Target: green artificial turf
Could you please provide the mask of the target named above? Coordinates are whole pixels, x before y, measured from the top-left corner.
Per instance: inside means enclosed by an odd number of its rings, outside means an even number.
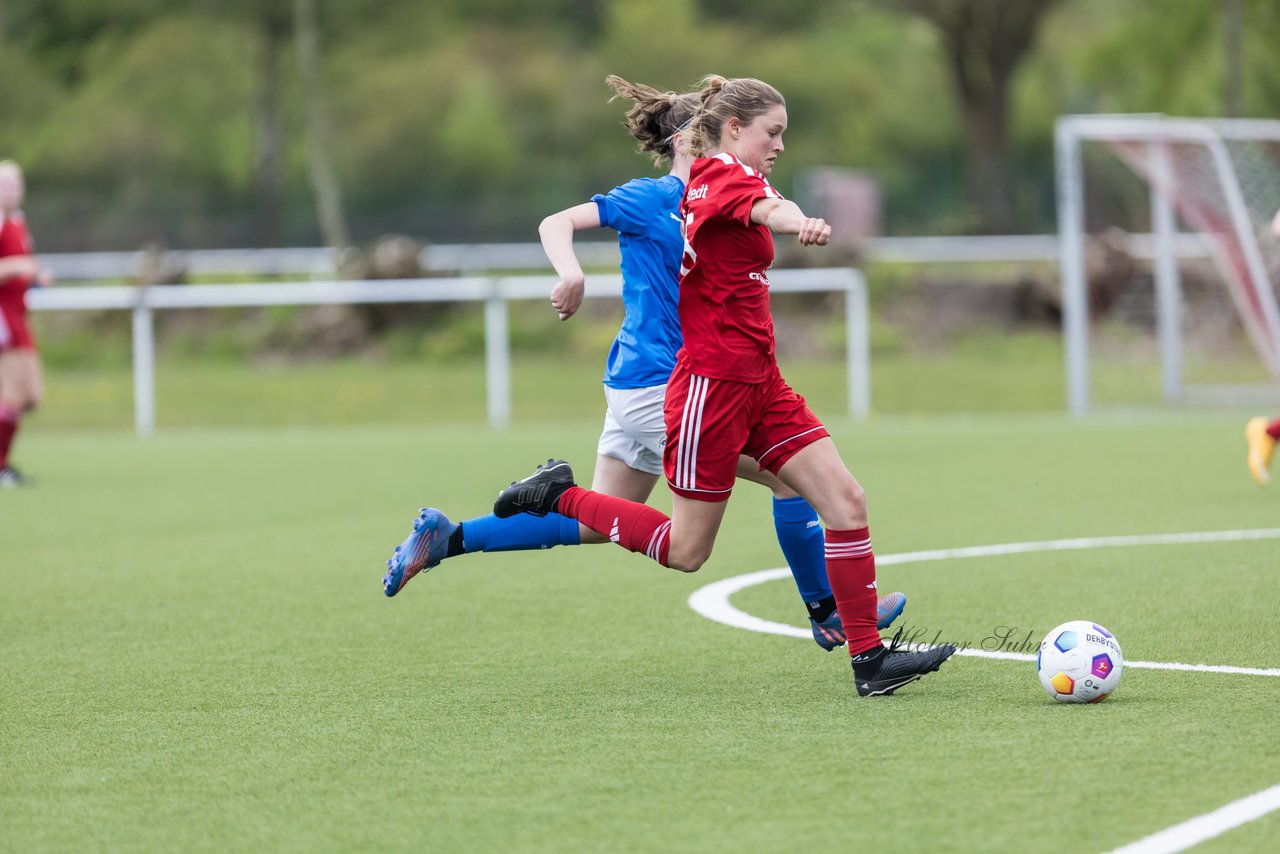
[[[164,430],[146,442],[122,431],[31,430],[20,439],[20,462],[39,482],[31,489],[0,492],[0,848],[16,851],[114,850],[719,851],[837,850],[1107,851],[1280,783],[1275,723],[1280,677],[1128,668],[1114,697],[1096,706],[1060,706],[1043,693],[1030,662],[961,657],[891,699],[856,699],[845,654],[825,654],[809,640],[744,631],[698,616],[686,599],[708,582],[783,565],[771,527],[767,492],[747,483],[734,496],[714,556],[698,575],[680,575],[610,545],[461,557],[413,580],[395,600],[381,595],[383,562],[423,504],[462,518],[487,513],[496,489],[551,454],[569,457],[588,478],[598,429],[595,417],[531,423],[499,435],[473,425]],[[1259,491],[1244,470],[1240,413],[1068,419],[1052,416],[878,418],[863,427],[831,420],[841,451],[868,493],[878,554],[1066,538],[1280,527],[1280,490]],[[1279,668],[1280,539],[1225,543],[1120,547],[883,565],[880,586],[909,594],[904,623],[975,643],[1002,625],[1039,635],[1066,619],[1093,619],[1113,630],[1130,660]],[[784,579],[741,590],[732,604],[763,619],[806,625],[793,585]],[[1209,841],[1205,850],[1269,851],[1280,829],[1277,812]]]

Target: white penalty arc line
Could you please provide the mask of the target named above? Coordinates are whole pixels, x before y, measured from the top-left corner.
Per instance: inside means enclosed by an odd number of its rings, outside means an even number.
[[[1169,545],[1280,539],[1280,528],[1064,539],[932,550],[877,556],[877,566],[883,566],[966,558],[1042,552],[1131,546]],[[754,572],[718,581],[698,589],[688,599],[689,606],[697,613],[716,622],[750,631],[811,639],[811,630],[759,618],[735,608],[729,601],[732,595],[750,586],[791,577],[790,570],[785,567]],[[1167,670],[1222,673],[1280,678],[1280,668],[1253,668],[1217,665],[1135,661],[1125,661],[1125,667]],[[962,648],[955,654],[974,657],[1023,661],[1035,661],[1035,655],[1001,650]]]
[[[1280,808],[1280,785],[1276,785],[1226,805],[1214,811],[1194,818],[1112,851],[1111,854],[1172,854],[1180,852],[1262,817]]]

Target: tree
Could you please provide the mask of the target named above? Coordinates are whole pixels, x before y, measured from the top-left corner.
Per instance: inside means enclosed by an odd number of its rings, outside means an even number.
[[[1274,47],[1280,35],[1280,6],[1273,0],[1188,0],[1175,4],[1157,4],[1128,0],[1111,26],[1085,46],[1077,73],[1095,96],[1092,103],[1082,105],[1095,112],[1153,112],[1199,116],[1275,116],[1280,109],[1280,68],[1274,60]]]
[[[294,25],[304,96],[306,103],[309,171],[316,198],[319,222],[326,244],[335,250],[342,250],[349,246],[348,233],[342,207],[341,189],[329,154],[327,113],[321,81],[321,62],[315,0],[294,0]]]
[[[93,0],[0,0],[0,37],[14,40],[42,62],[55,77],[64,84],[81,82],[86,57],[92,48],[105,40],[135,32],[167,14],[178,12],[169,0],[122,0],[108,4]]]
[[[1243,21],[1244,13],[1242,0],[1222,0],[1223,47],[1224,65],[1224,114],[1230,118],[1237,118],[1242,115],[1243,93]]]
[[[948,61],[952,81],[961,104],[968,152],[971,191],[986,230],[995,233],[1008,232],[1013,226],[1010,157],[1010,91],[1018,66],[1031,54],[1038,28],[1046,16],[1061,0],[899,0],[884,3],[886,8],[902,10],[924,19],[937,31]]]
[[[254,183],[257,212],[256,239],[261,245],[274,246],[280,244],[282,235],[281,202],[284,181],[283,168],[283,134],[280,105],[281,73],[281,56],[291,32],[291,21],[287,5],[281,0],[264,0],[254,11],[258,31],[257,60],[257,89],[255,101],[254,136]]]

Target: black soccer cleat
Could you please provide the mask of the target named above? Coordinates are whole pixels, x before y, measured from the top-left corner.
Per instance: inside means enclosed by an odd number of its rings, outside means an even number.
[[[891,695],[899,688],[921,678],[928,673],[936,671],[957,650],[952,644],[942,644],[919,652],[899,651],[901,630],[887,648],[882,646],[875,650],[853,657],[852,662],[855,684],[858,694],[863,697]]]
[[[494,505],[493,512],[499,518],[508,518],[521,513],[542,517],[555,511],[557,501],[566,490],[575,485],[572,469],[566,461],[549,459],[546,464],[537,466],[534,473],[501,491]]]

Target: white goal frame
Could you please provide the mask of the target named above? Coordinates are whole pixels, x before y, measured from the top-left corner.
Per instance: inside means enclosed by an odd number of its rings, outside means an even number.
[[[1280,380],[1280,312],[1226,140],[1262,139],[1280,141],[1280,120],[1217,120],[1174,118],[1155,115],[1076,115],[1059,117],[1055,129],[1060,270],[1062,283],[1062,307],[1068,411],[1077,416],[1090,410],[1089,311],[1085,266],[1083,141],[1141,144],[1146,157],[1121,157],[1150,187],[1157,326],[1164,396],[1172,401],[1181,395],[1180,286],[1176,261],[1184,242],[1176,240],[1175,199],[1177,193],[1168,156],[1169,143],[1198,143],[1209,152],[1228,209],[1230,233],[1223,239],[1207,240],[1209,253],[1217,260],[1254,347],[1270,373]],[[1193,228],[1199,227],[1194,206],[1183,206],[1180,212]]]

